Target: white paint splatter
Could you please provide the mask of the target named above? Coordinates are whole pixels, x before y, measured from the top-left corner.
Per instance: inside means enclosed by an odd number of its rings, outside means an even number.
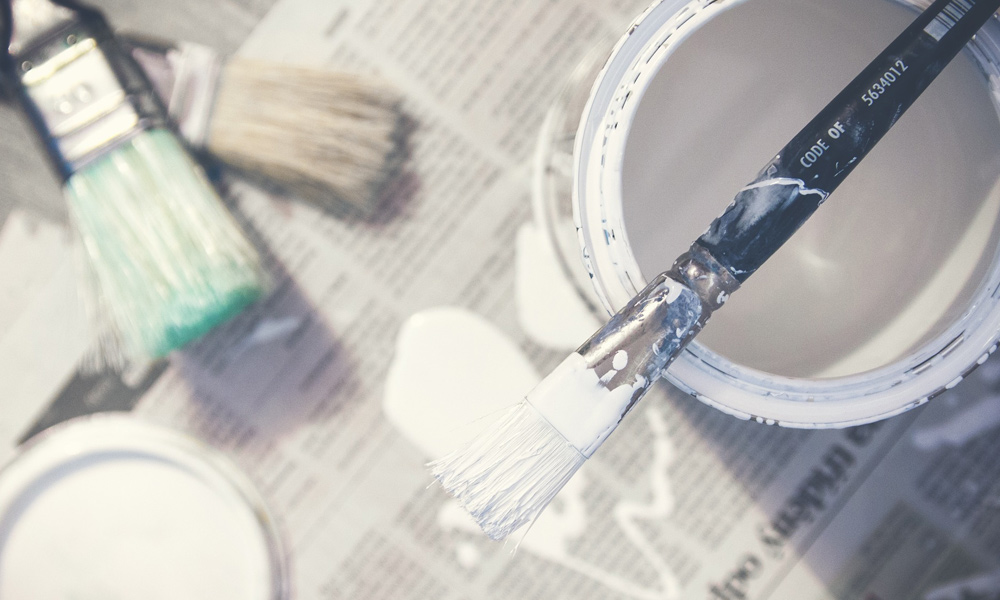
[[[612,366],[615,370],[620,371],[626,367],[628,363],[628,353],[624,350],[620,350],[613,356]]]
[[[383,412],[391,423],[430,458],[444,456],[462,446],[479,434],[506,409],[519,403],[540,377],[519,347],[493,325],[481,317],[464,309],[443,307],[415,314],[404,325],[398,337],[395,358],[387,376],[383,399]]]
[[[800,179],[790,178],[782,178],[773,178],[763,181],[752,183],[743,187],[741,191],[745,191],[775,185],[787,186],[788,185],[793,185],[799,188],[799,193],[803,195],[808,194],[818,195],[824,198],[829,195],[826,191],[820,189],[810,188],[806,187],[804,181]]]
[[[600,323],[572,283],[556,255],[551,243],[535,223],[527,223],[518,230],[516,256],[516,302],[520,324],[529,337],[543,346],[558,349],[573,349],[600,327]],[[571,228],[572,223],[565,223],[562,227]]]
[[[671,281],[663,282],[667,292],[666,301],[669,305],[678,299],[687,288],[683,285],[679,283]]]
[[[469,542],[461,542],[456,547],[456,558],[460,565],[467,569],[475,568],[481,561],[481,553],[476,546]]]
[[[667,475],[667,469],[674,460],[675,452],[668,438],[665,418],[658,410],[648,409],[644,413],[654,435],[653,458],[650,470],[650,483],[653,496],[650,503],[644,504],[622,501],[614,509],[614,518],[622,530],[647,561],[658,573],[663,593],[661,597],[672,598],[679,597],[679,582],[669,566],[641,530],[640,520],[661,519],[668,517],[673,510],[675,504],[671,484]]]
[[[571,479],[548,508],[534,523],[517,546],[519,551],[524,551],[558,564],[592,580],[613,591],[638,600],[669,600],[679,598],[680,585],[676,575],[644,534],[642,528],[648,520],[667,518],[673,509],[674,500],[667,470],[674,457],[673,447],[668,438],[664,418],[658,410],[650,409],[644,413],[654,434],[653,453],[649,475],[652,497],[648,503],[621,501],[613,508],[613,518],[626,537],[655,571],[659,579],[659,588],[643,587],[596,564],[576,557],[570,551],[571,545],[585,534],[589,521],[583,495],[588,483],[586,465]],[[481,536],[481,530],[468,513],[452,499],[441,507],[438,516],[438,524],[444,531],[459,531]]]
[[[286,318],[262,319],[249,334],[244,337],[229,351],[228,358],[231,361],[253,348],[271,343],[290,335],[299,328],[302,323],[303,319],[299,317],[284,317]]]
[[[390,371],[383,407],[390,421],[431,459],[442,455],[487,426],[490,419],[482,419],[466,428],[457,422],[456,412],[473,420],[494,410],[512,395],[518,400],[539,378],[522,353],[504,334],[475,314],[456,308],[442,308],[415,315],[403,328],[397,346],[396,360]],[[644,413],[654,436],[649,478],[653,498],[647,503],[621,500],[613,510],[613,520],[658,575],[660,585],[656,588],[644,587],[570,553],[572,545],[587,532],[589,518],[583,496],[588,484],[586,465],[570,480],[544,513],[535,521],[517,547],[521,550],[569,569],[619,594],[638,600],[669,600],[678,598],[679,580],[643,533],[643,525],[651,519],[668,517],[674,503],[666,470],[674,456],[662,414],[650,407]],[[443,503],[437,514],[437,525],[445,532],[463,532],[478,539],[483,534],[474,519],[451,498]],[[461,539],[455,546],[456,560],[465,568],[474,568],[482,561],[478,548]]]
[[[736,225],[740,231],[745,231],[757,223],[765,216],[778,209],[778,204],[787,204],[795,197],[779,193],[771,194],[765,193],[752,195],[748,197],[738,196],[741,209],[736,218]],[[778,177],[752,183],[742,188],[741,192],[770,187],[780,187],[797,186],[799,195],[819,195],[822,202],[828,196],[827,192],[817,189],[807,188],[804,181],[800,179]]]

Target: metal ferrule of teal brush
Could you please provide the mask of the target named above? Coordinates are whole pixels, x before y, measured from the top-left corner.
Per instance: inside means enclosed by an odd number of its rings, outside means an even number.
[[[171,131],[164,110],[141,69],[121,47],[99,12],[61,0],[14,0],[6,4],[9,40],[3,73],[33,123],[65,185],[64,190],[83,253],[85,296],[111,352],[132,359],[157,358],[194,340],[239,313],[262,294],[264,278],[258,255],[197,165]]]
[[[75,11],[46,0],[14,0],[13,5],[14,32],[9,46],[15,74],[20,84],[22,104],[33,120],[59,173],[67,180],[90,163],[146,131],[167,127],[164,111],[139,70],[121,50],[100,15]],[[17,25],[26,21],[33,25],[22,28]]]

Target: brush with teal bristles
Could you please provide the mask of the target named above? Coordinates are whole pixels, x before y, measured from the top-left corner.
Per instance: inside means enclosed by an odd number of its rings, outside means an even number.
[[[192,341],[239,313],[262,295],[265,279],[258,255],[201,171],[169,128],[164,110],[146,79],[129,54],[121,48],[100,13],[67,0],[3,0],[2,33],[8,51],[3,56],[4,79],[27,112],[62,177],[71,219],[81,244],[85,295],[98,322],[107,361],[156,359]]]

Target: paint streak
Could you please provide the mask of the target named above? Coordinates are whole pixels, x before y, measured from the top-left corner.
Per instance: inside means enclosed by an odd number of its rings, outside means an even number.
[[[668,518],[674,508],[674,499],[667,471],[675,456],[673,447],[667,436],[666,420],[660,411],[650,408],[643,413],[654,435],[653,454],[648,477],[653,495],[649,502],[620,501],[613,509],[613,518],[625,536],[657,574],[660,585],[656,588],[643,587],[596,564],[574,556],[570,549],[573,543],[584,535],[588,526],[588,515],[583,496],[587,483],[586,465],[570,480],[550,506],[535,522],[517,545],[517,549],[560,565],[594,581],[613,591],[637,600],[672,600],[680,597],[680,585],[677,577],[643,532],[643,524],[652,519]],[[481,530],[468,513],[453,500],[449,500],[438,511],[438,525],[445,531],[458,531],[481,536]]]
[[[435,458],[463,443],[488,426],[490,420],[481,418],[495,412],[503,394],[509,392],[517,399],[539,379],[524,354],[503,333],[476,314],[457,308],[439,308],[414,315],[402,328],[382,407],[391,423],[429,458]],[[653,495],[648,503],[621,500],[612,511],[612,518],[647,563],[656,571],[660,583],[657,589],[640,586],[593,563],[579,559],[571,553],[572,544],[587,532],[589,518],[583,494],[588,484],[586,465],[569,481],[545,512],[536,520],[517,546],[519,550],[561,565],[610,589],[635,600],[669,600],[678,597],[678,579],[642,532],[644,522],[669,516],[674,504],[666,469],[675,458],[663,415],[651,407],[643,412],[654,437],[648,479]],[[482,531],[470,515],[453,499],[446,500],[437,512],[437,523],[443,532],[460,532],[482,540]],[[455,541],[455,559],[463,568],[472,569],[482,563],[482,557],[468,538]],[[455,413],[462,415],[467,422],[459,424]]]
[[[291,335],[302,325],[304,319],[300,317],[285,317],[283,318],[267,319],[261,320],[251,332],[229,351],[228,359],[231,361],[253,348],[271,343]]]
[[[667,469],[674,459],[675,453],[667,434],[667,428],[665,418],[659,410],[648,409],[644,413],[654,435],[653,450],[653,458],[649,476],[653,497],[649,504],[641,504],[623,501],[616,506],[613,514],[621,529],[658,573],[663,592],[662,597],[669,598],[679,597],[679,584],[676,576],[642,532],[640,525],[641,520],[664,519],[671,514],[675,505],[671,484],[667,476]]]
[[[590,307],[570,281],[551,244],[536,224],[529,223],[522,226],[517,235],[515,297],[520,325],[533,341],[550,348],[570,350],[575,348],[601,326]],[[572,227],[570,223],[563,223],[563,227]]]
[[[820,196],[824,199],[829,196],[829,192],[816,188],[807,188],[804,180],[784,177],[777,177],[768,179],[764,181],[760,181],[744,186],[741,191],[749,190],[774,185],[784,186],[791,185],[797,186],[799,189],[798,193],[802,195],[809,194],[815,194]]]
[[[802,179],[774,176],[775,165],[780,165],[780,156],[752,182],[741,189],[733,201],[721,216],[716,218],[697,242],[705,248],[738,279],[742,282],[751,274],[793,233],[809,214],[829,196],[828,192],[806,186]],[[801,199],[805,196],[818,196],[817,200],[808,202]]]

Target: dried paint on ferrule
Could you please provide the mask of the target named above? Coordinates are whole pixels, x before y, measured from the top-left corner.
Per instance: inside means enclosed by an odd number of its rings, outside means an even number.
[[[670,271],[677,280],[682,281],[699,296],[703,305],[701,323],[702,327],[713,312],[721,308],[728,299],[740,286],[739,279],[707,250],[696,242],[692,244],[689,250],[676,259]]]
[[[662,372],[701,328],[704,306],[698,294],[673,276],[665,273],[658,276],[577,350],[609,389],[642,381],[642,391],[660,376]]]
[[[527,401],[585,457],[591,456],[628,412],[701,329],[714,307],[726,300],[720,296],[735,290],[738,285],[729,273],[712,267],[718,266],[704,250],[693,248],[672,272],[659,275],[643,290],[527,396]],[[714,297],[709,303],[703,302],[702,293]]]

